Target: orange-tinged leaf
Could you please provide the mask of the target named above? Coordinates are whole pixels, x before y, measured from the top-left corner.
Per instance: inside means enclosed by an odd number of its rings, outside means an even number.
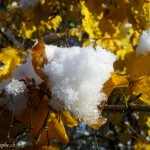
[[[98,121],[98,122],[99,123],[89,126],[95,130],[99,130],[102,125],[104,124],[105,120],[105,118],[101,117]]]
[[[49,106],[49,98],[43,93],[39,90],[34,89],[29,92],[28,100],[30,104],[30,108],[29,106],[20,117],[17,117],[18,120],[22,123],[26,125],[32,125],[33,129],[31,129],[30,133],[30,137],[33,144],[43,145],[47,145],[49,140],[56,139],[65,144],[67,144],[69,141],[62,121],[60,115],[54,112],[53,111]],[[31,112],[31,107],[32,109],[32,115]]]
[[[21,52],[18,48],[12,47],[8,47],[4,49],[3,49],[1,54],[0,52],[0,61],[3,65],[0,68],[0,82],[2,82],[2,80],[6,79],[12,75],[12,71],[22,62],[22,56],[21,58],[22,53]]]
[[[35,71],[44,81],[47,77],[41,70],[41,68],[43,68],[45,63],[46,65],[48,61],[46,56],[45,49],[45,43],[42,41],[41,41],[35,45],[32,49],[32,64]]]
[[[71,115],[69,111],[65,110],[61,113],[61,118],[64,124],[65,125],[66,125],[71,128],[74,127],[78,125],[78,121],[73,117]]]
[[[103,90],[106,95],[109,96],[109,95],[114,88],[119,87],[125,87],[129,85],[129,83],[126,77],[117,75],[118,74],[113,73],[112,72],[111,77],[104,85]]]

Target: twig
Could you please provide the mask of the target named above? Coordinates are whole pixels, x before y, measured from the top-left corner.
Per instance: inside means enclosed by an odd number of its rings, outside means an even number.
[[[15,103],[14,105],[14,100],[11,94],[12,105],[13,103],[13,108],[12,112],[11,121],[9,127],[9,129],[7,137],[10,139],[10,135],[13,127],[13,124],[15,112],[15,105],[14,107]]]
[[[10,45],[14,45],[13,41],[9,39],[9,38],[5,33],[4,34],[0,28],[0,33],[3,37],[3,38],[7,40],[8,43],[9,41]]]
[[[129,104],[128,106],[122,105],[105,105],[103,111],[109,112],[112,111],[110,112],[124,111],[137,111],[150,112],[150,106],[145,106],[137,105]]]
[[[47,131],[47,124],[49,117],[49,116],[51,112],[51,108],[49,106],[47,114],[42,126],[39,130],[36,136],[35,137],[35,142],[38,143],[40,139],[41,134],[45,128]]]

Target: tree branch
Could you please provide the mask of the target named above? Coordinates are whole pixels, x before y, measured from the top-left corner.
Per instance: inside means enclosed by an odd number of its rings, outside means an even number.
[[[107,112],[111,112],[124,111],[137,111],[150,112],[150,106],[145,106],[137,105],[129,104],[128,106],[122,105],[105,105],[103,111]]]

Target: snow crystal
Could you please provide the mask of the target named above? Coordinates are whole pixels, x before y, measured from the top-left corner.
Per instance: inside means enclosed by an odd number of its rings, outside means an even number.
[[[48,59],[49,63],[51,61],[54,55],[54,52],[56,48],[57,50],[57,46],[51,45],[47,46],[49,45],[45,45],[45,49],[46,55]]]
[[[101,114],[97,106],[103,101],[107,99],[107,97],[102,91],[103,84],[109,79],[110,73],[114,71],[113,64],[116,59],[116,56],[104,49],[99,46],[96,47],[96,51],[93,47],[79,48],[81,47],[63,48],[55,47],[50,45],[46,47],[46,53],[49,60],[49,63],[44,66],[43,71],[45,74],[49,76],[49,83],[52,93],[52,98],[50,102],[51,107],[52,107],[58,111],[65,109],[69,110],[73,115],[84,123],[91,125],[97,123],[98,120]]]
[[[13,79],[12,80],[5,88],[5,89],[8,94],[17,95],[20,93],[23,93],[26,88],[26,84],[25,86],[24,82]]]
[[[146,55],[149,51],[150,53],[150,29],[146,31],[143,31],[139,40],[139,42],[136,50],[136,54],[141,54]]]

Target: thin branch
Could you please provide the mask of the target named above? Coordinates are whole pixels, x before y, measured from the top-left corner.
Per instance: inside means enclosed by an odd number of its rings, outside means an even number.
[[[13,41],[9,39],[9,37],[3,32],[2,31],[0,28],[0,33],[3,37],[3,38],[7,40],[8,43],[9,41],[10,45],[14,45]]]
[[[105,105],[105,106],[103,110],[103,111],[107,112],[111,112],[126,111],[137,111],[150,112],[150,106],[145,106],[137,105],[129,104],[128,106],[122,105]]]

